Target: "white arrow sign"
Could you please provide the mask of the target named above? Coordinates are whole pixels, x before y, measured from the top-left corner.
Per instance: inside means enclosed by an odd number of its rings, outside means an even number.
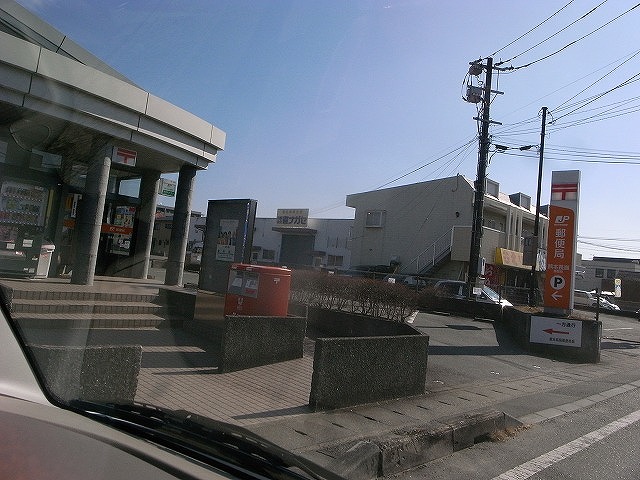
[[[557,301],[561,298],[562,298],[562,294],[561,296],[558,292],[553,292],[551,295],[552,298]]]

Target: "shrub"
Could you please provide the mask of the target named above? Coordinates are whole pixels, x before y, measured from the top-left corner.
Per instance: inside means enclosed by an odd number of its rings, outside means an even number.
[[[416,309],[417,301],[416,293],[405,286],[371,279],[340,276],[313,271],[297,270],[292,272],[291,291],[291,301],[305,305],[321,308],[344,311],[402,322]]]

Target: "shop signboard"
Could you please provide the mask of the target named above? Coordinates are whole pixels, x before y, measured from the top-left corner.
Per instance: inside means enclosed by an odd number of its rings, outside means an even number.
[[[175,197],[177,184],[175,180],[163,178],[160,179],[158,190],[158,194],[162,196]]]
[[[277,212],[276,226],[282,228],[306,228],[308,223],[309,209],[278,209]]]
[[[112,163],[114,163],[131,166],[135,166],[137,157],[137,153],[136,151],[120,147],[114,146],[112,151],[112,155],[111,159]]]

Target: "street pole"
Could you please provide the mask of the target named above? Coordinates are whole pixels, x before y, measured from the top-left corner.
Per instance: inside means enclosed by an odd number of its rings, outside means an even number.
[[[547,107],[542,107],[542,115],[541,136],[539,152],[539,159],[538,178],[537,189],[536,212],[533,235],[534,239],[534,243],[533,247],[534,251],[531,273],[529,299],[529,306],[535,306],[537,304],[535,295],[536,279],[536,266],[538,254],[539,238],[540,206],[541,189],[543,170],[543,164],[544,148],[546,124]]]
[[[475,193],[473,213],[473,219],[468,274],[468,298],[475,298],[473,295],[473,288],[477,283],[479,272],[479,266],[481,255],[481,246],[483,222],[483,212],[484,198],[486,187],[486,172],[488,161],[488,156],[490,143],[489,136],[490,114],[491,88],[493,64],[493,60],[489,56],[485,68],[485,80],[483,96],[483,110],[481,120],[481,134],[479,140],[479,155],[477,171],[477,178],[475,184]]]

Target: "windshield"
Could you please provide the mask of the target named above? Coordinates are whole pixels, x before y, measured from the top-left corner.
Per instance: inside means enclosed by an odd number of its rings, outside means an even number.
[[[500,295],[489,287],[484,286],[482,289],[483,293],[494,302],[499,302],[501,299]]]
[[[3,360],[0,398],[17,396],[8,378],[32,370],[42,399],[57,410],[81,415],[199,462],[224,456],[222,464],[247,465],[265,475],[365,478],[396,476],[474,445],[521,433],[549,412],[575,412],[565,405],[618,387],[632,384],[640,336],[636,312],[640,306],[640,227],[634,202],[619,202],[605,215],[602,207],[636,192],[640,149],[634,132],[640,103],[632,90],[638,86],[639,9],[612,3],[521,2],[339,1],[140,0],[135,2],[0,0],[0,300],[13,336],[0,339],[0,350],[23,351],[27,368],[11,368],[16,359]],[[573,292],[592,291],[615,293],[616,307],[600,296],[601,307]],[[439,478],[473,478],[448,464]],[[491,477],[511,470],[503,454]],[[252,462],[257,458],[279,469],[269,470]],[[465,440],[456,432],[465,424]]]

